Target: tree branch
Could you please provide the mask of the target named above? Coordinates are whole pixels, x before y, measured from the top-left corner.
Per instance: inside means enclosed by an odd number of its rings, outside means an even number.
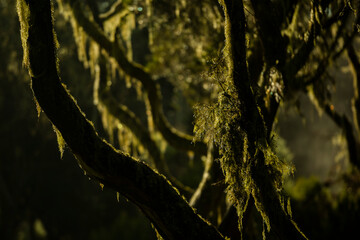
[[[256,104],[254,91],[257,89],[252,89],[247,66],[245,36],[245,18],[243,2],[242,1],[226,0],[220,0],[224,10],[225,20],[225,25],[226,57],[230,79],[236,90],[237,97],[240,101],[242,109],[242,114],[249,117],[253,121],[246,121],[242,123],[243,127],[251,132],[261,134],[265,134],[266,130]],[[261,136],[254,135],[253,138],[261,138]],[[260,129],[258,131],[254,128]]]
[[[239,109],[235,108],[234,111],[240,111],[238,116],[233,116],[233,121],[226,123],[228,128],[224,131],[230,131],[230,136],[224,151],[227,156],[221,160],[222,168],[225,174],[225,180],[236,199],[234,201],[239,218],[239,227],[241,231],[243,217],[248,205],[250,196],[254,198],[254,203],[258,211],[260,212],[268,230],[272,234],[276,234],[277,239],[306,239],[286,211],[286,207],[281,203],[279,191],[279,185],[276,186],[274,172],[279,171],[271,164],[266,164],[266,161],[275,161],[269,156],[270,150],[267,141],[267,133],[261,113],[255,100],[255,96],[247,73],[246,60],[245,29],[245,22],[243,2],[240,0],[225,0],[219,1],[223,4],[225,19],[226,57],[228,64],[228,81],[234,85],[237,95],[235,95],[240,101]],[[284,47],[282,41],[278,26],[270,22],[265,23],[264,20],[276,22],[276,19],[267,19],[270,1],[261,1],[253,0],[252,3],[255,9],[255,15],[260,24],[262,39],[265,46],[267,64],[270,66],[275,65],[277,61],[282,61],[283,56],[273,52],[273,49]],[[264,29],[265,26],[274,31],[269,34],[268,29]],[[273,36],[270,34],[275,34],[275,38],[268,40]],[[247,185],[242,182],[252,182]],[[276,42],[281,45],[272,45]]]
[[[328,104],[324,104],[323,108],[327,115],[334,121],[337,126],[343,130],[347,144],[348,151],[350,163],[357,168],[360,169],[360,161],[358,147],[359,144],[357,142],[354,135],[352,126],[345,114],[341,115],[335,111],[333,106]]]
[[[360,136],[360,62],[355,50],[352,44],[349,44],[348,48],[347,49],[347,53],[350,64],[352,68],[353,81],[354,91],[354,96],[352,100],[352,109],[354,122],[357,132],[359,138]]]
[[[135,136],[148,152],[151,158],[155,168],[161,173],[165,175],[184,195],[188,196],[193,193],[193,189],[183,184],[178,180],[171,174],[169,169],[164,158],[159,149],[148,130],[141,122],[132,111],[125,106],[120,104],[115,100],[107,86],[106,81],[107,74],[106,71],[106,66],[104,66],[104,57],[100,55],[99,64],[99,69],[98,76],[95,76],[94,87],[94,100],[104,106],[110,114],[117,118],[123,124],[128,127]]]
[[[55,53],[51,5],[50,0],[18,0],[17,4],[21,28],[24,51],[32,82],[32,89],[35,97],[49,119],[61,133],[63,138],[71,149],[81,167],[88,176],[114,189],[136,204],[152,222],[163,238],[168,239],[224,239],[221,235],[210,225],[200,218],[164,177],[156,173],[145,164],[134,159],[130,156],[114,149],[113,147],[98,136],[92,124],[84,115],[72,97],[61,83],[58,76],[57,61]]]
[[[99,15],[99,17],[101,20],[103,22],[107,20],[115,15],[120,12],[128,12],[125,9],[124,5],[124,1],[122,0],[117,0],[111,7],[108,12],[103,13]]]
[[[193,195],[190,200],[189,204],[197,210],[200,214],[208,219],[212,223],[216,225],[219,218],[218,210],[222,207],[225,199],[223,194],[225,190],[224,184],[219,184],[224,181],[224,179],[219,162],[216,160],[218,156],[218,149],[212,143],[209,147],[208,155],[205,161],[205,168],[203,174],[202,179],[198,187]]]
[[[172,127],[165,117],[162,109],[161,98],[161,94],[158,86],[152,78],[140,65],[129,61],[120,47],[116,42],[111,42],[98,27],[86,18],[83,13],[79,1],[75,0],[71,2],[71,9],[75,18],[78,23],[91,38],[112,57],[116,60],[119,66],[125,73],[141,82],[148,96],[155,125],[169,143],[176,148],[179,149],[195,151],[202,155],[206,155],[207,150],[206,148],[206,144],[202,142],[193,142],[193,137],[178,131]]]
[[[314,15],[318,13],[316,13],[316,8],[317,7],[313,6],[312,10],[308,33],[307,33],[309,37],[308,38],[300,47],[294,56],[290,60],[286,65],[287,65],[286,69],[288,69],[287,72],[288,76],[295,76],[298,71],[305,65],[315,45],[315,40],[318,35],[320,31],[320,23],[315,19]]]
[[[357,31],[355,25],[350,34],[346,34],[343,38],[343,43],[342,47],[338,50],[336,52],[336,49],[339,43],[341,38],[343,35],[343,31],[346,29],[347,21],[349,17],[349,10],[347,10],[344,14],[344,20],[339,26],[336,33],[335,37],[330,46],[327,50],[327,52],[323,58],[321,60],[314,74],[307,79],[303,84],[303,87],[305,87],[312,84],[316,81],[321,78],[321,77],[327,69],[328,66],[330,62],[336,60],[343,52],[352,41]],[[360,19],[357,15],[357,22]],[[295,82],[299,82],[301,81],[297,81]]]

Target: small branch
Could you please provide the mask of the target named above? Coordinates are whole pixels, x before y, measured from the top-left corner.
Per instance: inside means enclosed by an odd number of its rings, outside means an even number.
[[[337,47],[343,34],[343,32],[346,28],[347,21],[345,19],[339,27],[338,27],[336,35],[330,47],[327,49],[327,53],[320,62],[320,63],[315,72],[315,73],[304,82],[303,87],[309,86],[310,85],[314,83],[321,78],[321,77],[325,72],[326,71],[328,66],[331,61],[335,61],[343,52],[352,41],[355,36],[357,29],[354,27],[351,33],[346,35],[343,38],[343,42],[344,42],[341,48],[337,51],[336,50]],[[348,11],[344,14],[348,17],[349,13]]]
[[[322,107],[327,114],[335,123],[338,127],[342,129],[345,135],[346,140],[348,149],[350,163],[357,168],[360,169],[360,161],[358,149],[358,145],[359,145],[356,140],[354,135],[352,126],[345,114],[341,115],[335,111],[333,106],[328,104],[324,104],[326,105]]]
[[[315,45],[315,40],[318,35],[320,31],[320,24],[314,19],[315,11],[314,7],[313,6],[312,13],[312,18],[310,21],[310,26],[307,35],[309,36],[308,38],[301,46],[298,50],[294,57],[290,59],[290,61],[285,65],[287,65],[286,69],[288,69],[287,72],[288,76],[295,76],[298,71],[305,65]]]
[[[347,55],[352,69],[353,81],[354,92],[354,96],[352,100],[352,108],[354,123],[357,131],[358,137],[359,139],[360,135],[360,62],[355,50],[352,44],[349,44],[348,48],[347,49]]]
[[[216,161],[218,149],[212,143],[209,147],[208,155],[205,162],[205,168],[203,174],[202,179],[198,187],[193,195],[190,200],[189,204],[197,210],[199,214],[208,219],[212,223],[216,225],[219,218],[218,213],[219,208],[223,205],[224,199],[224,194],[225,188],[224,184],[219,183],[224,181],[224,177],[222,173],[220,165],[218,161]]]
[[[99,17],[101,20],[103,22],[109,19],[115,15],[120,12],[126,12],[127,10],[125,9],[123,0],[117,0],[111,7],[108,12],[100,14]]]

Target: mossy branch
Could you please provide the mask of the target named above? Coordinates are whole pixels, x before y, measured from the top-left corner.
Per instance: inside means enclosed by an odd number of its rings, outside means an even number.
[[[356,139],[354,135],[353,128],[349,120],[348,119],[345,114],[341,115],[337,112],[335,111],[334,106],[329,104],[324,104],[323,108],[326,113],[334,122],[338,127],[342,129],[346,140],[350,163],[357,168],[360,169],[360,163],[359,152],[358,148],[359,144],[356,140]]]
[[[256,101],[256,95],[253,90],[247,73],[245,35],[245,22],[244,7],[242,1],[234,0],[219,1],[223,6],[225,18],[225,29],[226,47],[225,56],[228,63],[228,69],[227,86],[235,89],[228,98],[219,97],[218,103],[221,113],[219,117],[219,127],[222,134],[219,140],[221,147],[219,152],[223,155],[220,161],[225,177],[225,181],[228,185],[227,190],[235,205],[239,219],[239,228],[242,232],[243,220],[250,198],[254,198],[254,204],[261,215],[266,227],[263,234],[265,240],[266,233],[275,234],[278,239],[306,239],[293,221],[287,209],[282,192],[282,175],[286,167],[275,155],[270,148],[267,137],[267,130],[261,112]],[[280,36],[276,36],[280,27],[275,23],[263,21],[277,21],[271,18],[268,12],[270,1],[251,1],[256,9],[255,17],[260,19],[260,27],[267,47],[275,48],[270,43],[283,41]],[[270,50],[265,57],[270,67],[282,60],[283,56]],[[268,30],[264,28],[269,24],[273,31],[267,36]],[[275,38],[268,40],[271,36],[275,33]],[[228,106],[233,111],[227,111]],[[236,104],[232,104],[235,100]]]
[[[357,32],[356,26],[354,27],[348,35],[343,32],[346,31],[346,25],[348,24],[347,19],[348,21],[350,16],[349,11],[344,11],[344,21],[339,25],[334,39],[331,43],[326,52],[320,61],[319,65],[313,74],[305,79],[305,81],[298,80],[295,82],[302,82],[302,86],[299,89],[306,87],[314,83],[320,79],[326,71],[330,63],[338,59],[341,55],[352,42]],[[342,46],[338,49],[339,42],[343,42]],[[357,22],[360,19],[357,15]]]
[[[109,19],[120,12],[127,12],[127,11],[124,5],[124,1],[122,0],[117,0],[116,2],[112,4],[111,8],[106,12],[99,15],[99,17],[103,22]]]
[[[354,92],[354,96],[352,100],[352,109],[354,122],[357,132],[358,138],[360,138],[360,63],[359,58],[352,44],[349,44],[347,51],[348,58],[352,69],[353,80]]]
[[[98,76],[95,76],[94,87],[94,101],[99,103],[106,108],[108,112],[116,118],[122,123],[129,128],[134,135],[144,147],[148,152],[151,158],[154,165],[155,169],[166,176],[184,195],[188,196],[194,192],[190,187],[184,185],[171,174],[169,169],[164,158],[155,142],[147,128],[143,125],[138,117],[129,109],[124,105],[119,104],[112,95],[110,90],[107,86],[107,79],[106,66],[104,66],[104,57],[100,55],[99,62],[99,67]]]
[[[310,19],[309,29],[306,35],[310,36],[303,42],[303,43],[297,51],[295,55],[286,63],[287,75],[290,76],[295,76],[300,69],[305,65],[308,60],[309,57],[315,46],[315,40],[318,35],[320,32],[320,23],[314,19],[315,11],[317,11],[317,8],[313,6],[311,15],[313,19]]]
[[[168,143],[178,149],[194,151],[202,155],[206,155],[207,149],[206,144],[202,142],[194,142],[192,136],[183,133],[172,127],[165,117],[162,109],[161,94],[158,86],[152,78],[151,75],[144,70],[141,65],[129,61],[120,47],[116,42],[112,42],[107,38],[99,27],[88,19],[85,16],[82,11],[81,5],[79,1],[73,0],[75,1],[70,1],[71,9],[75,18],[78,23],[91,38],[112,57],[116,60],[119,66],[125,73],[141,82],[147,94],[151,108],[151,112],[153,117],[154,123],[157,128],[161,133]]]
[[[221,170],[219,162],[215,160],[219,157],[217,156],[218,150],[211,142],[209,149],[207,157],[205,161],[205,167],[202,178],[195,192],[191,198],[189,203],[193,207],[203,216],[205,217],[214,224],[217,224],[217,222],[220,218],[219,213],[220,208],[224,205],[225,200],[224,195],[225,185],[220,183],[224,182],[224,177]]]
[[[225,48],[225,54],[227,62],[229,75],[229,80],[236,90],[236,98],[241,102],[242,114],[251,118],[257,122],[245,121],[242,124],[245,129],[252,129],[251,131],[255,133],[264,134],[266,133],[265,127],[257,107],[256,101],[255,101],[256,89],[252,89],[247,66],[245,34],[245,18],[243,1],[223,0],[218,1],[223,7],[225,18],[225,39],[226,43]],[[261,137],[254,135],[254,138]],[[259,128],[258,132],[255,128]]]
[[[88,176],[117,191],[137,205],[150,220],[164,239],[224,239],[221,235],[210,225],[200,218],[164,177],[156,173],[145,164],[120,151],[116,151],[112,146],[99,137],[92,124],[84,115],[75,101],[61,82],[58,75],[57,60],[55,53],[55,44],[51,4],[50,0],[42,0],[32,1],[18,0],[18,4],[22,6],[18,10],[21,16],[23,10],[28,11],[28,19],[20,18],[20,21],[27,21],[27,24],[22,22],[23,31],[27,31],[27,39],[22,34],[22,41],[25,41],[28,47],[24,49],[28,57],[29,67],[34,73],[31,77],[33,93],[46,115],[61,133],[63,137],[75,156],[80,166]]]

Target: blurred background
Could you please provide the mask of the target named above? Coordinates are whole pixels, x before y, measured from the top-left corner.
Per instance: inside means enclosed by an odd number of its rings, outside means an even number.
[[[150,223],[136,207],[121,197],[118,200],[115,191],[100,186],[86,177],[78,166],[69,149],[66,149],[62,160],[57,146],[56,135],[51,125],[43,113],[38,117],[30,86],[29,76],[22,66],[22,52],[15,0],[0,0],[0,184],[0,239],[59,239],[63,240],[82,239],[156,239],[155,235]],[[296,170],[288,185],[293,188],[298,187],[295,193],[290,193],[294,198],[294,209],[300,206],[305,196],[296,196],[301,191],[309,192],[325,182],[330,181],[346,171],[348,165],[346,147],[341,131],[325,114],[321,114],[306,96],[299,93],[296,104],[285,104],[282,108],[276,125],[279,154],[284,158],[294,163]],[[96,128],[104,138],[109,138],[100,123],[102,118],[92,100],[93,85],[90,74],[79,61],[70,24],[65,21],[62,16],[55,12],[57,34],[61,47],[59,54],[61,67],[61,76],[85,113],[95,124]],[[353,94],[351,76],[344,59],[340,59],[333,71],[336,77],[336,88],[332,89],[334,104],[338,110],[351,116],[350,101]],[[171,100],[172,105],[165,108],[165,113],[170,119],[181,119],[185,124],[177,123],[181,127],[191,133],[192,113],[190,103],[185,105],[180,93],[167,96],[164,90],[165,101]],[[173,161],[172,166],[175,175],[180,176],[190,185],[195,187],[201,176],[201,166],[192,166],[192,172],[184,173],[180,162]],[[174,117],[178,108],[182,113],[181,118]],[[311,206],[318,209],[315,201]]]

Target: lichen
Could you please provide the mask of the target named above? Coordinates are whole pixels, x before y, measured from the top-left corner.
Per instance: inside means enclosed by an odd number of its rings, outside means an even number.
[[[63,156],[64,150],[66,143],[62,136],[61,132],[54,126],[56,125],[53,125],[54,132],[56,133],[58,145],[59,150],[60,154],[60,158],[64,157]]]
[[[29,49],[27,41],[29,36],[29,31],[28,33],[29,25],[30,11],[29,7],[24,0],[17,0],[17,11],[20,23],[20,31],[22,44],[23,50],[23,65],[28,68],[29,68]]]
[[[239,228],[242,233],[243,227],[243,222],[244,214],[247,209],[250,198],[253,198],[255,206],[262,218],[264,227],[263,230],[263,239],[271,229],[271,220],[266,208],[265,203],[264,194],[275,195],[286,214],[291,214],[290,205],[283,191],[284,176],[290,174],[292,170],[291,166],[286,162],[278,158],[270,143],[265,139],[249,136],[249,132],[241,123],[248,120],[252,117],[244,114],[244,103],[239,100],[232,77],[232,73],[234,66],[230,49],[228,45],[222,54],[226,61],[226,65],[218,65],[214,67],[215,74],[211,74],[221,90],[216,103],[205,105],[198,105],[195,109],[195,123],[194,130],[196,138],[212,141],[219,147],[220,158],[220,162],[227,186],[226,192],[229,200],[233,203],[237,210]],[[276,191],[266,190],[259,179],[264,175],[270,175],[265,179],[270,179],[273,188]],[[255,111],[259,111],[260,118],[262,116],[260,107],[256,106]],[[280,81],[280,76],[272,76]],[[264,164],[258,161],[262,158],[264,159]],[[227,45],[232,44],[228,40]],[[254,165],[260,166],[254,169]],[[230,34],[230,32],[225,32],[225,34]]]

